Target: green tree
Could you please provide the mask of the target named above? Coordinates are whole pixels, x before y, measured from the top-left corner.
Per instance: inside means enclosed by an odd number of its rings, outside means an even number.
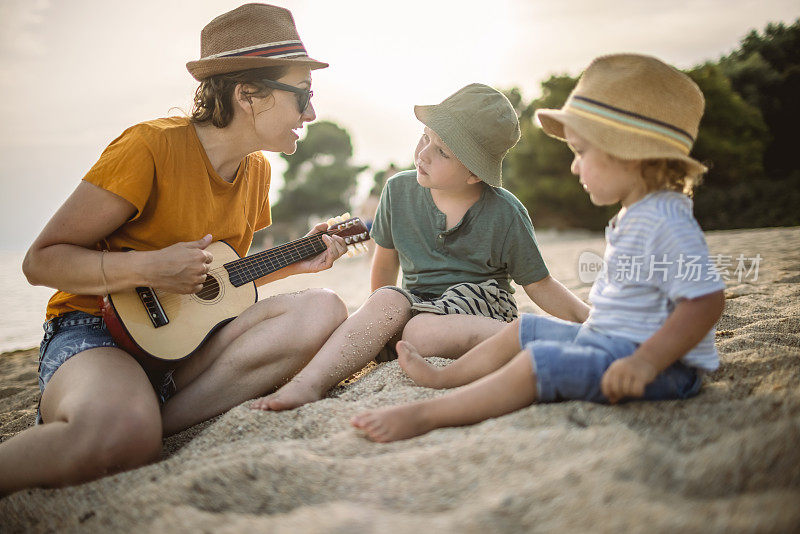
[[[768,175],[779,179],[800,173],[800,164],[794,154],[796,147],[796,127],[800,116],[800,24],[800,18],[791,25],[769,23],[762,34],[752,30],[742,41],[740,48],[720,60],[720,66],[731,80],[734,88],[750,103],[760,110],[771,135],[765,154],[765,167]]]
[[[794,154],[797,145],[795,130],[800,116],[800,28],[800,18],[793,25],[768,24],[763,33],[752,31],[743,39],[739,48],[719,61],[718,67],[730,80],[731,88],[748,104],[759,111],[764,127],[759,129],[751,111],[747,110],[743,119],[737,122],[723,121],[716,133],[719,140],[730,144],[728,153],[744,165],[741,169],[734,168],[731,160],[718,154],[709,156],[714,165],[697,196],[696,209],[700,222],[707,228],[751,227],[800,224],[800,163]],[[709,109],[701,133],[696,153],[704,153],[707,148],[719,148],[719,142],[703,137],[708,129],[708,116],[718,111],[720,100],[701,80],[697,80],[706,94]],[[755,165],[758,144],[763,145],[761,171]],[[743,127],[759,139],[743,137],[737,128]],[[744,156],[737,158],[733,150]]]
[[[686,72],[700,88],[706,99],[705,110],[692,154],[696,159],[709,163],[710,170],[706,176],[706,182],[715,186],[723,186],[739,183],[747,179],[764,178],[763,156],[769,133],[759,110],[747,102],[733,89],[730,81],[720,68],[713,64],[708,63]]]
[[[282,223],[287,222],[293,227],[295,235],[305,229],[310,219],[323,219],[350,210],[350,199],[355,191],[357,176],[368,167],[353,165],[350,161],[353,151],[349,133],[343,128],[332,122],[320,121],[310,125],[305,139],[299,142],[296,152],[291,155],[280,155],[287,161],[287,169],[284,175],[284,185],[280,192],[280,200],[272,207],[273,219]]]
[[[730,81],[718,65],[708,63],[687,72],[705,94],[706,107],[692,155],[710,168],[702,183],[695,191],[695,215],[704,229],[717,229],[759,225],[755,219],[762,219],[762,215],[751,213],[749,207],[757,197],[752,194],[753,184],[764,179],[764,153],[769,137],[769,132],[758,109],[746,101],[734,90]]]
[[[796,208],[800,201],[800,185],[797,177],[779,180],[765,176],[764,153],[772,138],[759,108],[739,94],[721,66],[709,62],[686,72],[703,91],[706,99],[706,108],[692,155],[710,167],[704,181],[695,193],[695,213],[705,229],[751,227],[800,223]],[[515,88],[505,92],[521,117],[522,140],[511,151],[504,164],[504,185],[521,199],[530,212],[535,224],[540,227],[601,229],[617,208],[613,207],[599,208],[593,205],[570,171],[572,155],[564,143],[550,138],[531,119],[538,108],[560,108],[577,82],[576,77],[554,76],[542,83],[542,95],[525,106]],[[738,65],[743,70],[764,69],[758,57],[750,55],[747,64]]]
[[[561,108],[577,82],[576,78],[565,75],[552,76],[541,84],[542,96],[526,105],[521,102],[519,90],[515,88],[505,92],[520,117],[521,139],[505,159],[503,171],[504,186],[517,196],[527,208],[535,225],[539,227],[568,228],[579,227],[599,230],[603,228],[614,211],[593,206],[577,180],[570,170],[572,155],[566,144],[547,136],[532,119],[536,110],[542,108]]]

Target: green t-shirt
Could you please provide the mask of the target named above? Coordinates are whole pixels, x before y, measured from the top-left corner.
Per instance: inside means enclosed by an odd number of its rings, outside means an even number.
[[[464,282],[480,283],[490,279],[496,279],[501,288],[512,291],[509,278],[523,286],[547,277],[548,272],[537,245],[532,224],[526,209],[516,197],[505,189],[485,186],[482,196],[466,213],[460,222],[446,231],[446,216],[436,207],[429,189],[418,185],[415,170],[400,172],[389,180],[384,188],[371,231],[371,236],[380,247],[397,249],[403,274],[402,286],[411,291],[427,295],[439,295],[452,285]]]

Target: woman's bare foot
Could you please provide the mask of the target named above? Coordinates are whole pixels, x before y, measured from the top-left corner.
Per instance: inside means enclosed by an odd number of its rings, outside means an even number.
[[[250,408],[261,410],[279,411],[292,409],[314,401],[320,400],[322,396],[311,388],[306,387],[294,380],[292,380],[270,395],[257,399],[250,404]]]
[[[407,439],[426,433],[435,428],[425,415],[419,404],[407,404],[371,410],[358,414],[351,419],[351,425],[365,432],[371,441],[382,442],[388,442]]]
[[[445,386],[441,386],[441,372],[442,370],[430,364],[421,356],[411,344],[405,341],[399,341],[396,346],[399,364],[404,371],[417,385],[425,387],[440,389]]]

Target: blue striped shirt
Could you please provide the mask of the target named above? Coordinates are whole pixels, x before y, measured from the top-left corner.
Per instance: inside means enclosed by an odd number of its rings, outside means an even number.
[[[598,331],[640,343],[651,337],[664,323],[680,299],[695,298],[724,289],[724,284],[709,258],[708,250],[703,233],[692,212],[693,204],[689,198],[677,192],[658,191],[649,194],[629,207],[622,217],[614,216],[606,229],[605,271],[595,282],[588,296],[593,308],[586,323]],[[713,327],[697,346],[681,359],[684,364],[709,371],[719,367],[719,358],[714,343],[716,331]]]

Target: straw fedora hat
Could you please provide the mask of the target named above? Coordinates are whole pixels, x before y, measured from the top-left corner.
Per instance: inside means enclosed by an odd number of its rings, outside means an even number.
[[[304,65],[312,69],[326,68],[328,64],[310,58],[298,35],[290,10],[271,5],[252,3],[243,5],[217,17],[205,26],[201,33],[201,59],[187,63],[187,68],[194,78],[199,81],[214,75],[271,66],[283,66]]]
[[[474,83],[460,89],[437,105],[418,105],[414,107],[416,117],[436,133],[464,166],[481,180],[489,185],[497,187],[502,186],[502,162],[508,150],[516,144],[520,137],[520,129],[516,112],[507,98],[500,92],[484,84]]]
[[[619,159],[639,159],[662,158],[686,161],[692,174],[702,174],[708,169],[689,155],[697,136],[700,120],[703,115],[705,100],[698,86],[685,74],[653,57],[634,54],[616,54],[598,57],[588,66],[561,110],[539,109],[535,115],[546,134],[565,141],[564,126],[568,127],[595,146]]]

